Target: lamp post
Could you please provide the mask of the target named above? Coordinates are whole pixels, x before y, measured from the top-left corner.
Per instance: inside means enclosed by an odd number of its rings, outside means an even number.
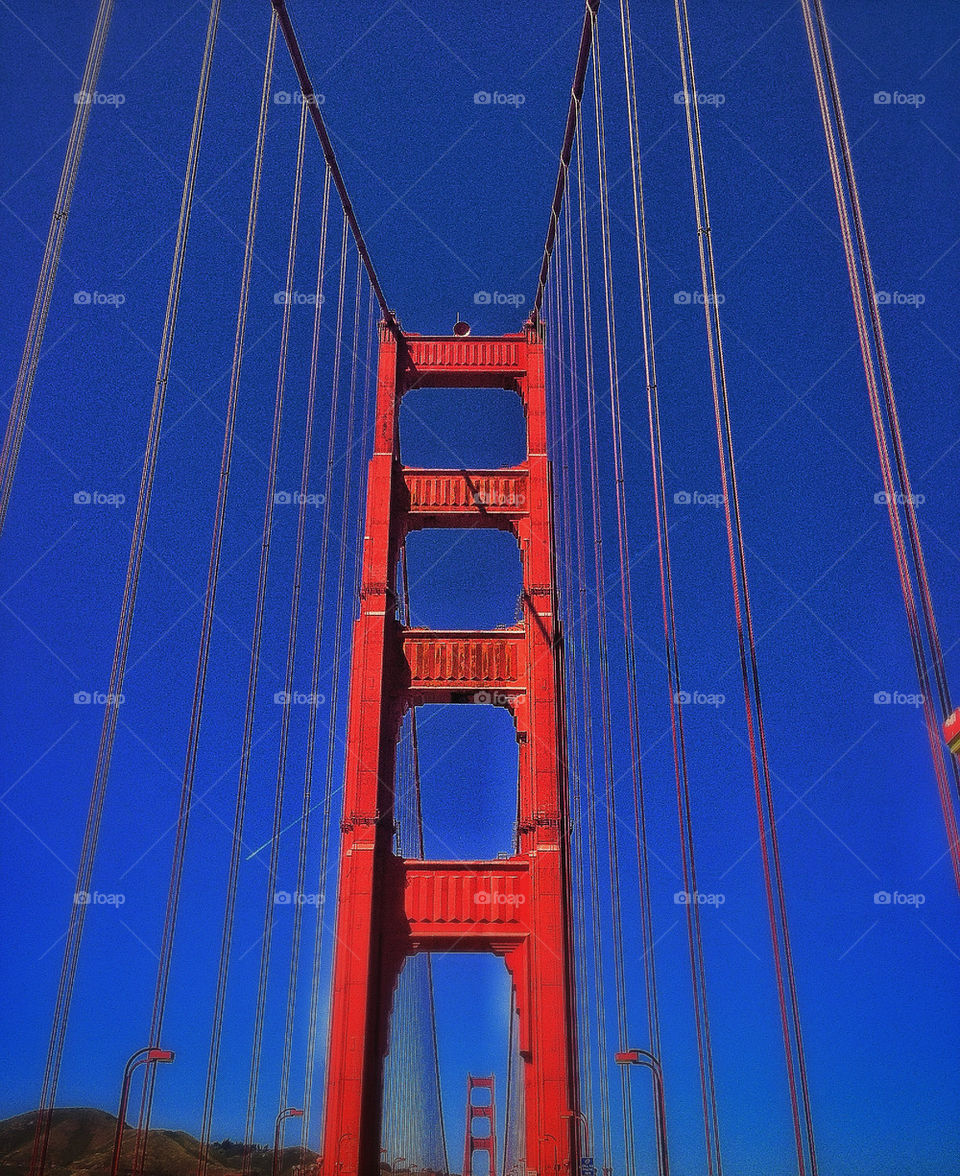
[[[175,1055],[172,1051],[155,1048],[142,1048],[130,1056],[124,1068],[111,1169],[111,1176],[118,1176],[120,1163],[129,1093],[134,1070],[140,1065],[173,1062]]]
[[[589,1124],[585,1113],[581,1110],[566,1110],[561,1112],[560,1118],[577,1119],[578,1143],[578,1153],[581,1164],[584,1156],[592,1157],[592,1150]],[[586,1140],[586,1148],[584,1151],[584,1133]]]
[[[615,1053],[615,1062],[622,1065],[635,1064],[647,1066],[652,1072],[655,1088],[655,1109],[658,1167],[659,1176],[669,1176],[669,1163],[667,1143],[665,1105],[662,1070],[661,1065],[657,1057],[649,1051],[641,1049],[632,1049]]]
[[[556,1139],[552,1134],[546,1133],[540,1138],[542,1142],[549,1140],[553,1143],[554,1153],[554,1171],[558,1173],[560,1169],[559,1156],[559,1147]]]
[[[275,1125],[272,1172],[272,1176],[280,1176],[281,1140],[283,1124],[287,1118],[302,1117],[304,1112],[300,1109],[287,1107],[281,1110],[277,1116]]]

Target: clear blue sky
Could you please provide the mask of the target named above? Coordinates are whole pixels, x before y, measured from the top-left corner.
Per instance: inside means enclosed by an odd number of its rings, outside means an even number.
[[[799,5],[765,0],[730,5],[692,0],[699,89],[772,760],[822,1168],[832,1176],[948,1176],[958,1172],[960,933],[944,833],[918,708],[874,697],[916,691]],[[105,689],[136,496],[206,13],[204,3],[118,1],[93,114],[2,550],[5,997],[0,1010],[7,1061],[0,1084],[0,1116],[35,1106],[102,713],[73,695]],[[291,4],[316,87],[388,298],[409,330],[448,331],[459,311],[479,334],[514,330],[530,305],[556,163],[582,9],[578,2],[471,6],[400,0]],[[224,0],[167,419],[95,888],[126,900],[91,911],[60,1103],[114,1107],[122,1063],[147,1028],[208,550],[268,4]],[[793,1168],[720,514],[712,506],[671,502],[675,492],[717,493],[719,479],[705,365],[702,310],[684,302],[699,282],[671,3],[635,5],[656,316],[685,681],[722,705],[690,707],[691,773],[703,890],[725,894],[723,907],[704,912],[723,1135],[729,1172],[784,1176]],[[949,1],[827,0],[878,288],[895,296],[883,314],[948,670],[957,677],[960,471],[956,278],[960,13]],[[274,104],[221,596],[197,789],[207,795],[197,811],[172,988],[168,1043],[179,1052],[159,1091],[156,1122],[196,1131],[247,657],[280,308],[296,108]],[[5,317],[0,377],[9,404],[96,3],[0,0],[5,136],[0,201]],[[679,870],[640,368],[624,384],[646,770],[658,859],[652,880],[664,1009],[664,1062],[677,1176],[704,1169]],[[510,848],[514,752],[501,714],[424,715],[424,780],[429,854],[452,845],[457,856]],[[413,606],[423,624],[512,622],[518,577],[516,550],[501,535],[417,536],[410,546]],[[447,961],[437,970],[443,1075],[451,1156],[459,1164],[466,1071],[504,1073],[503,975],[490,961]],[[293,512],[278,519],[248,838],[253,848],[268,838],[276,760],[275,674],[282,671]],[[459,401],[425,396],[403,422],[408,460],[431,463],[430,428],[446,436],[463,463],[518,460],[517,413],[508,405],[471,413]],[[219,1136],[240,1132],[264,869],[252,858],[244,875]],[[294,490],[309,336],[309,307],[296,317],[280,483]],[[310,290],[321,174],[311,143],[299,287]],[[628,289],[631,262],[629,187],[614,186],[616,265]],[[272,1017],[260,1138],[268,1137],[279,1017]],[[288,802],[294,821],[304,738],[295,732]],[[359,460],[338,475],[355,525]],[[614,5],[600,25],[606,61],[617,51]],[[641,976],[630,991],[631,1026],[642,1045]],[[877,890],[923,896],[923,905],[875,905]],[[74,503],[77,491],[126,496],[121,506]],[[327,420],[321,395],[315,486],[320,489]],[[295,833],[286,834],[281,883],[292,882]],[[624,325],[622,367],[636,359],[635,331]],[[278,922],[277,960],[284,961],[290,920]],[[274,91],[293,89],[281,52]],[[320,523],[310,529],[308,566],[318,560]],[[477,91],[524,99],[477,104]],[[123,297],[78,304],[78,291]],[[480,291],[517,297],[476,305]]]

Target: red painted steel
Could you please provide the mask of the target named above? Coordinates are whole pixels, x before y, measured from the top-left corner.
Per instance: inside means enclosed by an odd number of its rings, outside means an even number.
[[[490,952],[504,959],[515,987],[525,1109],[527,1168],[541,1174],[578,1172],[578,1136],[571,1110],[579,1112],[572,955],[568,812],[562,705],[562,648],[558,621],[550,464],[547,458],[542,330],[530,322],[521,333],[492,338],[416,336],[381,325],[374,453],[369,464],[360,612],[354,627],[337,918],[321,1167],[324,1176],[378,1176],[384,1060],[388,1047],[392,995],[405,958],[420,951]],[[424,861],[400,859],[394,852],[392,806],[396,743],[404,710],[428,701],[499,705],[511,712],[519,745],[518,838],[515,855],[495,861]],[[399,548],[407,531],[430,526],[487,526],[511,531],[517,539],[523,563],[522,623],[492,631],[434,632],[400,625],[395,588]],[[502,470],[403,469],[399,457],[397,409],[406,390],[421,387],[510,387],[521,396],[527,423],[527,458],[521,465]]]
[[[952,753],[960,755],[960,707],[952,712],[943,725],[944,736]]]
[[[496,1176],[496,1136],[494,1090],[494,1076],[480,1077],[468,1075],[467,1090],[465,1144],[463,1170],[463,1176],[473,1176],[473,1157],[476,1152],[486,1152],[489,1157],[488,1176]],[[475,1090],[489,1090],[489,1104],[479,1105],[473,1102]],[[487,1134],[476,1135],[475,1123],[478,1120],[488,1123]]]

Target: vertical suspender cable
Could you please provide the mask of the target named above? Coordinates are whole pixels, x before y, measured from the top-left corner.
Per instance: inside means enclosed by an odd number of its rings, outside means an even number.
[[[571,204],[567,200],[565,229],[566,309],[559,312],[558,322],[568,322],[568,347],[570,411],[575,432],[572,448],[573,469],[572,473],[573,533],[570,556],[576,583],[577,622],[571,662],[571,697],[576,701],[570,712],[591,716],[590,649],[588,637],[588,575],[585,551],[585,529],[583,492],[584,476],[580,440],[580,423],[589,413],[589,403],[581,410],[576,321],[576,292]],[[583,870],[590,885],[593,937],[592,953],[594,1008],[598,1023],[600,1117],[607,1138],[609,1133],[607,1058],[605,1022],[599,1020],[605,1007],[600,950],[597,939],[601,925],[599,910],[598,863],[594,795],[594,734],[591,720],[584,724],[582,735],[582,759],[584,778],[580,793],[582,818],[587,826]],[[586,249],[584,176],[581,149],[582,126],[578,122],[577,160],[576,171],[581,257]],[[591,1110],[591,1122],[597,1119],[592,1065],[587,1061],[586,1101]],[[583,386],[589,388],[593,369],[591,340],[585,337],[583,350],[587,373]],[[590,993],[585,941],[583,957],[584,987]],[[589,996],[584,1004],[589,1025]],[[581,931],[586,941],[585,923],[581,921]],[[585,906],[582,902],[581,911],[585,919]]]
[[[158,453],[191,213],[219,15],[220,0],[213,0],[209,15],[184,180],[159,359],[137,506],[108,690],[109,700],[121,697]],[[30,1176],[42,1176],[45,1166],[51,1118],[63,1056],[66,1032],[87,905],[73,902],[70,917],[44,1073],[30,1164]],[[105,711],[77,878],[78,891],[89,890],[97,846],[117,720],[117,701],[108,701]]]
[[[245,1176],[249,1173],[254,1132],[273,934],[276,883],[279,864],[280,839],[286,779],[286,758],[296,623],[295,611],[299,601],[298,584],[291,603],[291,621],[286,672],[284,712],[275,789],[258,983],[248,1088],[242,1170]],[[284,403],[291,314],[292,309],[304,160],[307,104],[303,105],[299,128],[285,282],[286,297],[283,310],[274,414],[265,502],[264,525],[262,545],[261,584],[265,589],[271,543],[276,481]],[[252,667],[254,686],[258,667],[255,663]]]
[[[633,39],[629,0],[621,0],[620,7],[631,165],[634,178],[633,197],[644,359],[661,593],[671,713],[671,725],[684,880],[692,899],[697,891],[696,863],[682,709],[680,702],[680,672],[665,486],[645,215]],[[722,1158],[705,969],[698,903],[689,901],[686,911],[699,1053],[708,1171],[722,1172]],[[663,1155],[665,1169],[669,1158]]]
[[[327,463],[324,487],[323,544],[317,590],[317,608],[314,638],[314,656],[312,674],[312,690],[319,688],[328,566],[328,545],[335,465],[335,450],[340,398],[340,374],[348,231],[348,222],[344,217],[341,235],[333,368],[331,380],[331,403],[327,450]],[[317,906],[308,1020],[302,1135],[303,1146],[307,1146],[312,1115],[312,1096],[320,1006],[320,986],[323,957],[323,939],[331,824],[333,783],[333,763],[325,764],[324,796],[322,805],[321,858],[318,873],[318,892],[320,896]],[[337,722],[339,707],[339,662],[334,658],[328,723],[331,728]],[[316,711],[311,709],[311,730],[308,735],[305,775],[312,774],[315,754],[315,729]],[[344,540],[341,534],[341,551]]]
[[[951,712],[951,700],[917,521],[892,381],[879,312],[852,159],[822,2],[816,2],[816,31],[809,1],[804,0],[802,7],[826,141],[872,417],[912,649],[923,696],[924,716],[945,824],[956,886],[960,889],[960,842],[954,796],[951,792],[942,737],[934,708],[926,655],[904,540],[900,509],[901,500],[906,518],[912,562],[919,589],[924,625],[939,698],[941,720]],[[868,305],[873,341],[894,450],[898,482],[894,480],[873,352],[864,309],[864,291]],[[836,129],[830,114],[818,36],[825,64]],[[955,790],[960,790],[960,774],[956,761],[950,758]],[[838,134],[844,170],[841,174],[837,148]],[[858,270],[853,238],[855,234],[860,266]]]
[[[301,508],[298,520],[298,564],[297,580],[299,585],[308,486],[311,462],[323,290],[324,267],[327,247],[330,183],[330,170],[325,166],[321,218],[321,226],[314,305],[314,317],[305,423],[304,448],[301,476]],[[290,1068],[291,1064],[304,908],[300,900],[294,905],[294,924],[292,936],[279,1105],[279,1110],[287,1106]],[[313,777],[312,768],[305,773],[303,786],[295,893],[302,894],[305,886],[312,809]],[[317,708],[320,704],[317,681],[311,681],[311,691],[308,697],[308,747],[312,746],[315,730]],[[322,542],[325,550],[328,537],[324,534]],[[314,665],[319,673],[314,655]]]
[[[47,237],[9,417],[0,454],[0,534],[3,530],[37,367],[39,362],[49,309],[58,269],[58,265],[91,110],[93,106],[104,48],[111,20],[115,0],[101,0],[75,105],[75,110]]]
[[[590,274],[582,118],[578,109],[575,145],[578,204],[581,306],[584,337],[584,384],[587,406],[590,502],[593,540],[595,549],[594,570],[598,607],[598,642],[601,646],[605,635],[605,616],[602,605],[602,543],[597,492],[598,473]],[[601,1134],[605,1167],[612,1162],[612,1134],[609,1097],[607,1011],[602,947],[603,941],[599,884],[599,840],[595,805],[593,801],[596,773],[592,722],[586,725],[586,762],[589,800],[587,812],[591,867],[590,872],[592,910],[595,914],[593,930],[593,965],[596,1000],[600,1064],[598,1069]],[[587,633],[585,604],[581,593],[581,680],[583,715],[592,716],[593,690]],[[582,586],[589,582],[583,527],[578,532],[578,573]],[[601,672],[604,664],[601,652]]]
[[[169,985],[189,830],[189,819],[193,804],[193,788],[202,712],[205,678],[214,618],[214,609],[236,409],[235,398],[229,407],[213,544],[204,609],[203,626],[185,770],[160,955],[150,1040],[154,1045],[160,1041]],[[294,262],[296,247],[306,123],[305,109],[301,116],[286,283],[287,300],[284,307],[280,352],[281,357],[273,440],[271,448],[269,481],[273,482],[277,465],[283,391],[285,379]],[[145,1154],[147,1136],[144,1131],[141,1155]],[[281,727],[281,744],[284,748],[286,729]],[[145,1124],[149,1126],[150,1104],[148,1100]],[[137,1170],[142,1170],[142,1158],[138,1157]],[[271,485],[270,511],[273,506]]]
[[[779,844],[768,760],[736,474],[712,240],[690,30],[686,0],[675,0],[675,13],[683,81],[688,144],[693,185],[712,389],[721,471],[729,555],[764,878],[772,941],[799,1176],[818,1176],[811,1109],[780,858]]]
[[[237,789],[231,851],[228,873],[210,1043],[207,1064],[196,1176],[206,1176],[223,1028],[226,994],[232,944],[247,795],[247,773],[243,766],[252,749],[252,726],[244,733],[240,778]],[[246,232],[234,348],[228,397],[228,419],[232,421],[235,414],[244,347],[265,140],[276,42],[276,21],[272,18],[268,36]],[[228,435],[232,436],[232,423],[224,443]]]

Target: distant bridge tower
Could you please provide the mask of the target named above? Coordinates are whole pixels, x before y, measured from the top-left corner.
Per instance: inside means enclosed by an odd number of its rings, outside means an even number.
[[[476,1152],[485,1151],[489,1156],[488,1176],[496,1176],[496,1134],[494,1088],[494,1076],[480,1077],[468,1075],[467,1084],[467,1094],[464,1159],[462,1176],[473,1176],[473,1157]],[[479,1105],[474,1102],[474,1090],[489,1090],[489,1104]],[[489,1123],[486,1133],[482,1135],[475,1134],[475,1120],[485,1120]]]
[[[576,1173],[580,1167],[576,1126],[579,1107],[573,977],[568,807],[564,748],[562,661],[555,568],[551,470],[547,455],[543,338],[540,327],[529,322],[521,333],[479,338],[407,335],[381,323],[374,451],[369,466],[360,609],[353,636],[339,887],[322,1152],[323,1176],[378,1176],[384,1060],[388,1047],[392,995],[406,956],[421,952],[490,952],[504,959],[515,988],[524,1101],[527,1167],[541,1173]],[[423,861],[396,856],[392,815],[396,746],[405,709],[425,703],[477,703],[503,706],[512,714],[519,746],[517,853],[498,860]],[[430,527],[489,527],[513,533],[523,564],[522,622],[503,630],[435,632],[401,626],[397,617],[396,579],[399,548],[408,531]],[[401,398],[411,387],[502,387],[518,392],[526,415],[527,457],[519,466],[498,470],[412,469],[400,465],[397,417]]]

